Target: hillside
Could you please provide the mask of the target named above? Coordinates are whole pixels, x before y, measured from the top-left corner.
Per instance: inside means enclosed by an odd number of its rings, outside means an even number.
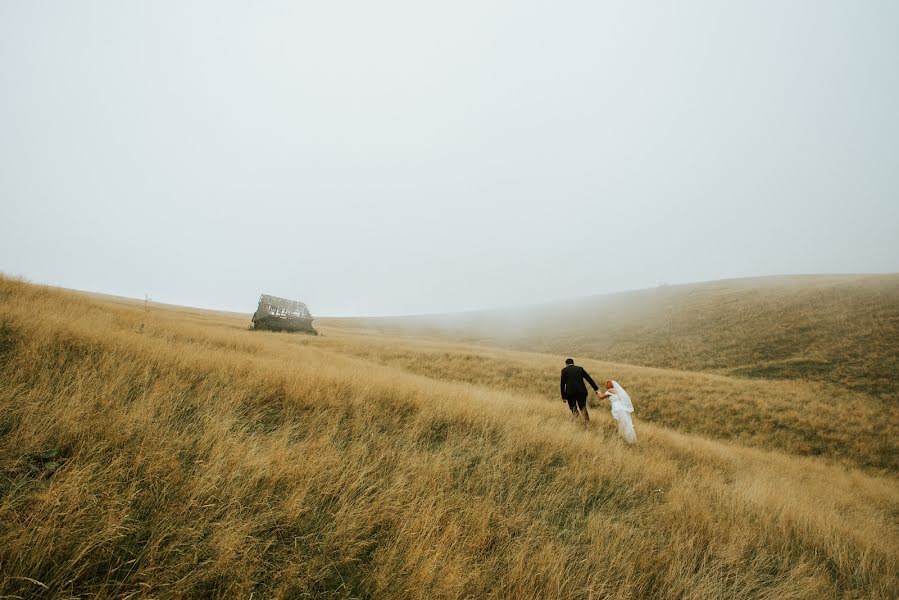
[[[667,598],[761,598],[896,597],[899,492],[894,473],[880,474],[792,453],[772,431],[755,440],[755,448],[717,441],[637,419],[638,445],[623,444],[598,411],[590,428],[571,422],[556,399],[541,390],[555,386],[554,357],[426,341],[398,340],[332,328],[319,338],[247,331],[245,318],[92,299],[0,277],[0,595],[26,597],[158,597]],[[670,384],[672,372],[596,362],[591,369],[623,370],[636,401],[670,385],[695,389],[695,402],[724,406],[755,390],[725,377],[682,373]],[[817,408],[784,417],[792,431],[817,428]],[[833,427],[849,441],[863,423],[836,419]]]
[[[692,434],[805,456],[820,456],[852,466],[899,474],[899,407],[862,392],[845,390],[831,384],[788,380],[772,381],[752,380],[718,375],[642,367],[587,359],[578,362],[598,379],[614,378],[625,383],[639,399],[639,416],[642,421]],[[459,343],[394,338],[390,336],[359,336],[334,327],[322,329],[326,337],[308,343],[320,348],[418,374],[434,380],[468,383],[513,394],[528,394],[554,404],[558,401],[558,373],[563,361],[557,356],[492,348],[478,348]],[[599,404],[591,398],[591,405],[600,408]],[[294,343],[307,344],[301,338]]]
[[[539,352],[586,357],[631,364],[732,375],[748,378],[805,380],[827,382],[884,398],[899,399],[899,274],[881,275],[793,276],[733,280],[656,288],[520,308],[439,315],[370,319],[324,320],[334,326],[399,335],[430,336]]]

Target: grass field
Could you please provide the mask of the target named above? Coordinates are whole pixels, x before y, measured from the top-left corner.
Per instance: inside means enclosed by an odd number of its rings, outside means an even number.
[[[734,372],[736,363],[695,372],[590,360],[582,362],[596,378],[617,377],[634,396],[639,443],[630,447],[617,438],[606,410],[596,405],[591,427],[572,422],[556,393],[562,356],[514,351],[450,340],[375,333],[357,321],[325,321],[319,338],[247,331],[247,316],[176,308],[80,295],[0,277],[0,597],[497,598],[895,598],[899,589],[899,497],[895,371],[883,374],[875,388],[861,388],[824,378],[751,379]],[[864,371],[896,360],[889,327],[866,326],[871,354],[852,358]],[[891,314],[888,278],[884,312]]]
[[[508,310],[393,318],[343,320],[342,325],[397,335],[420,335],[558,354],[573,354],[622,363],[732,375],[746,378],[821,381],[899,402],[899,351],[899,274],[774,277],[732,280],[656,288]]]

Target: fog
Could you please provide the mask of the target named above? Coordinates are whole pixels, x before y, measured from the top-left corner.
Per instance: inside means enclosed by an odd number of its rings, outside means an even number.
[[[899,4],[894,1],[614,2],[22,2],[0,3],[0,271],[55,285],[198,306],[251,312],[261,292],[305,300],[316,315],[371,315],[440,312],[512,305],[684,282],[771,274],[899,272]]]

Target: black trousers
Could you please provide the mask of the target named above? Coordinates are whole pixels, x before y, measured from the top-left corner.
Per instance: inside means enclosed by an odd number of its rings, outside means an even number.
[[[568,405],[571,411],[574,412],[577,410],[586,410],[587,400],[587,396],[583,396],[581,397],[567,398]]]

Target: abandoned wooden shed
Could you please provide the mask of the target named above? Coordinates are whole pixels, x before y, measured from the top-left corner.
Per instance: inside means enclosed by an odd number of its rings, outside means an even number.
[[[316,330],[312,327],[313,318],[305,303],[263,294],[260,298],[257,309],[252,318],[253,328],[257,330],[299,332],[317,335]]]

